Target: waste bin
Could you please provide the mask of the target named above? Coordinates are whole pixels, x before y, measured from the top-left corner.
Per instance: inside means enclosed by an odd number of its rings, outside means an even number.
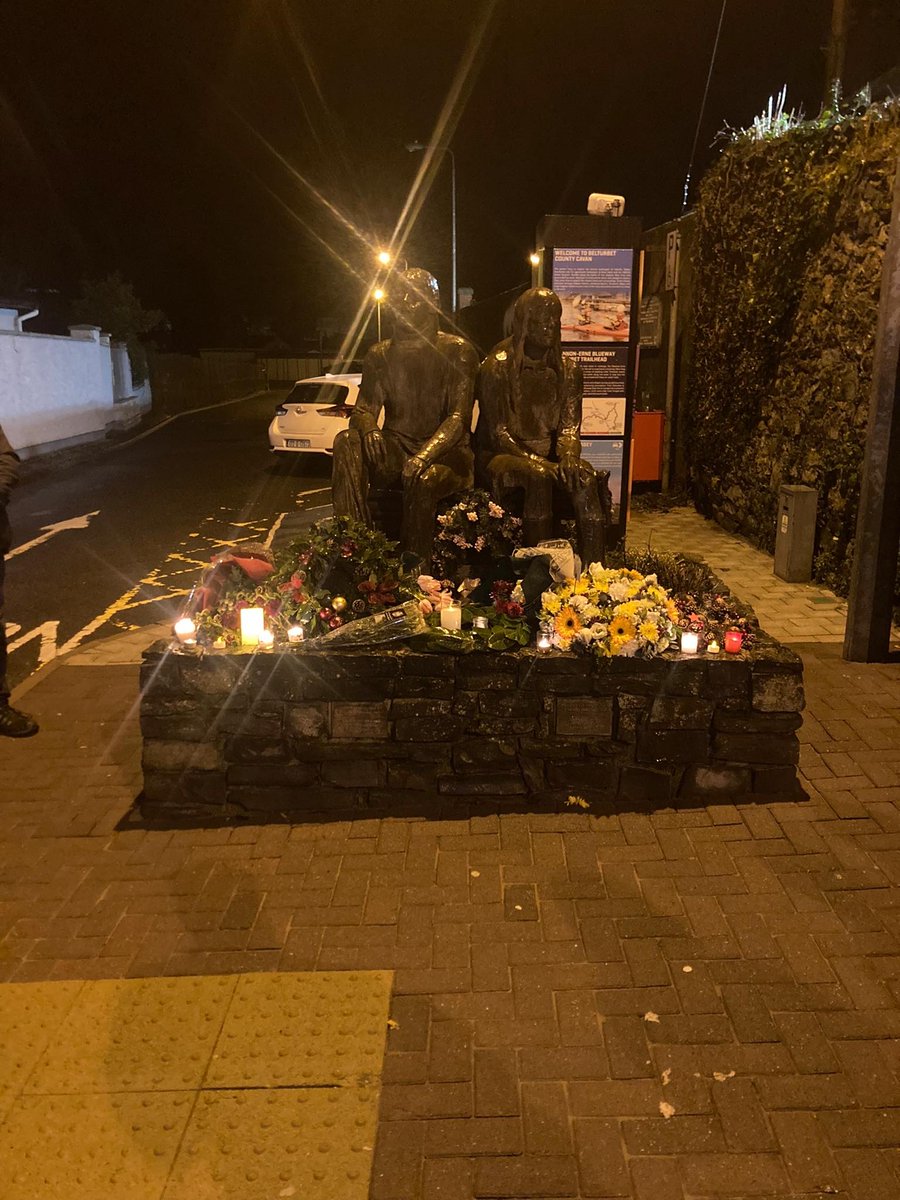
[[[794,582],[805,582],[811,580],[816,527],[817,489],[801,485],[782,485],[779,490],[774,567],[774,574],[785,581]]]

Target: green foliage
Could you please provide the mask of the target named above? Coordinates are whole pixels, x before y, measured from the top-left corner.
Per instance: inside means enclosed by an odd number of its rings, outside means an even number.
[[[165,314],[155,309],[145,309],[135,294],[133,287],[118,272],[101,279],[87,279],[82,282],[80,295],[72,304],[72,322],[97,325],[114,339],[124,341],[128,348],[133,380],[139,387],[146,379],[147,373],[146,356],[141,338],[163,322]]]
[[[645,575],[655,574],[660,585],[675,596],[709,593],[721,588],[719,581],[704,561],[679,554],[672,555],[655,552],[649,549],[641,551],[626,550],[624,566]]]
[[[694,499],[701,511],[770,551],[774,545],[777,492],[780,483],[807,484],[819,490],[817,576],[846,591],[855,525],[882,266],[900,138],[900,104],[872,107],[860,118],[833,115],[773,132],[773,137],[739,137],[702,182],[697,217],[694,295],[695,335],[686,440]]]

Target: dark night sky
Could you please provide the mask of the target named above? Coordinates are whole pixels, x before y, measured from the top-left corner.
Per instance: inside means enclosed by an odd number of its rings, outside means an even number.
[[[0,60],[0,290],[21,283],[72,291],[80,277],[120,269],[147,305],[163,308],[181,345],[232,343],[245,322],[271,321],[288,342],[313,333],[317,316],[353,314],[371,270],[364,244],[315,198],[316,191],[371,243],[389,236],[423,158],[403,149],[409,139],[429,140],[455,79],[464,80],[452,132],[459,187],[459,280],[482,298],[522,283],[535,224],[545,212],[582,212],[590,190],[625,193],[628,211],[651,225],[676,215],[721,4],[718,0],[257,0],[32,0],[5,11]],[[818,111],[831,0],[730,0],[700,139],[696,177],[715,155],[709,144],[723,124],[746,125],[785,81],[790,104]],[[845,92],[900,62],[900,6],[868,1],[850,37]],[[449,181],[446,166],[439,170],[406,247],[410,262],[430,267],[449,290]]]

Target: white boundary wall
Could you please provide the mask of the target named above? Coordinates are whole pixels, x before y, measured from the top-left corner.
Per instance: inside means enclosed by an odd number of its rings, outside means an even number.
[[[147,386],[135,395],[129,371],[124,371],[118,344],[113,348],[97,326],[73,326],[69,337],[26,333],[0,328],[0,424],[15,449],[26,454],[102,435],[111,425],[125,423],[147,409],[151,398]],[[126,387],[129,394],[118,394]]]

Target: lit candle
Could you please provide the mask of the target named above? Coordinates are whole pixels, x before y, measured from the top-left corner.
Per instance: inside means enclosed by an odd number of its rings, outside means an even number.
[[[264,623],[264,611],[262,607],[248,608],[240,610],[240,622],[241,642],[242,646],[253,646],[258,645],[265,628]]]
[[[707,646],[707,652],[710,654],[718,654],[720,651],[720,645],[715,639],[711,639]]]
[[[267,629],[263,629],[259,635],[258,644],[260,649],[271,650],[274,644],[275,636],[271,630]]]
[[[455,605],[451,605],[442,609],[440,613],[440,624],[442,629],[454,631],[460,631],[462,627],[462,611],[460,607]]]
[[[735,654],[740,652],[742,648],[743,638],[743,633],[739,630],[729,630],[725,632],[724,643],[726,652]]]
[[[177,639],[181,644],[192,645],[196,643],[196,626],[193,620],[189,617],[183,617],[176,622],[173,628],[173,631]]]
[[[536,644],[539,651],[546,652],[552,648],[552,644],[550,639],[546,634],[542,634],[538,639]]]
[[[488,628],[488,619],[484,616],[476,616],[473,620],[473,624],[474,628],[483,630]]]
[[[288,629],[287,634],[289,644],[295,645],[303,642],[305,638],[305,632],[302,625],[294,625]]]
[[[683,631],[681,635],[680,644],[681,652],[687,654],[696,654],[698,651],[699,638],[697,632],[687,631]]]

